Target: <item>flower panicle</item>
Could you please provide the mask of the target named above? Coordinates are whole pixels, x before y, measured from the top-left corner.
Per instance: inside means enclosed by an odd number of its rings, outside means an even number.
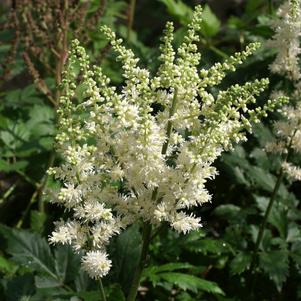
[[[69,210],[72,217],[71,221],[58,224],[50,239],[51,243],[71,244],[74,249],[83,251],[82,266],[92,278],[100,278],[107,274],[112,265],[105,250],[112,236],[117,235],[128,226],[137,222],[148,223],[158,227],[162,222],[166,222],[175,230],[184,234],[201,227],[200,218],[190,213],[191,209],[210,201],[211,197],[206,188],[206,182],[214,178],[217,173],[213,163],[223,151],[230,148],[233,144],[246,139],[246,131],[251,130],[252,124],[275,108],[277,102],[268,102],[263,108],[255,107],[255,98],[269,85],[266,79],[258,80],[241,85],[235,85],[215,95],[208,88],[219,83],[228,71],[232,70],[254,52],[258,45],[253,43],[243,52],[235,54],[222,64],[217,64],[208,70],[198,71],[200,56],[197,50],[198,34],[201,24],[201,8],[197,7],[182,45],[176,50],[173,46],[173,27],[171,23],[167,24],[160,48],[161,54],[161,65],[154,76],[145,68],[139,67],[139,61],[131,50],[127,49],[113,31],[104,26],[100,29],[110,43],[123,67],[124,85],[118,90],[98,66],[90,66],[88,55],[78,41],[73,42],[62,82],[62,93],[58,115],[57,150],[65,161],[59,166],[51,169],[50,173],[63,183],[55,202]]]

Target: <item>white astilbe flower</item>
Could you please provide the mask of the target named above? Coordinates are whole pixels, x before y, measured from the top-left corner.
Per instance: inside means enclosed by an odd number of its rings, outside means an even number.
[[[299,68],[299,58],[298,56],[301,52],[300,46],[301,24],[301,17],[300,6],[299,1],[293,0],[289,1],[286,1],[279,9],[277,14],[278,18],[272,23],[272,27],[276,30],[272,40],[267,41],[267,46],[271,48],[277,49],[277,55],[275,60],[270,66],[271,71],[278,74],[287,76],[290,80],[299,80],[301,75]]]
[[[267,143],[266,147],[266,151],[273,153],[288,154],[289,150],[292,150],[296,152],[301,152],[301,103],[297,103],[295,107],[290,106],[286,106],[282,109],[284,117],[282,120],[275,122],[274,127],[274,132],[276,136],[275,140]]]
[[[49,239],[50,243],[57,244],[55,243],[67,244],[72,245],[75,250],[77,251],[83,248],[87,241],[88,228],[84,225],[82,225],[78,222],[76,221],[72,221],[64,223],[65,222],[60,221],[55,224],[56,228],[52,233],[51,237]]]
[[[111,262],[112,261],[107,258],[107,254],[102,251],[88,251],[85,256],[82,257],[82,266],[83,270],[85,270],[91,278],[95,279],[99,279],[105,276],[109,271],[111,267]]]
[[[276,122],[274,126],[276,137],[275,141],[269,142],[266,146],[266,150],[270,152],[282,154],[284,159],[281,166],[284,173],[290,178],[296,180],[301,180],[301,169],[287,161],[294,152],[301,153],[301,87],[299,61],[299,56],[301,52],[300,47],[301,19],[300,0],[288,0],[279,8],[279,19],[275,21],[275,28],[276,32],[270,46],[277,49],[277,56],[271,67],[272,72],[284,75],[287,79],[291,80],[295,89],[291,95],[292,105],[286,106],[282,110],[284,117],[281,121]],[[280,91],[273,93],[284,94]]]
[[[225,149],[230,149],[233,143],[245,140],[246,131],[251,131],[251,123],[257,121],[275,107],[277,101],[270,101],[262,108],[254,106],[255,99],[268,84],[268,79],[263,79],[241,85],[235,85],[215,95],[210,92],[210,88],[219,84],[225,76],[227,71],[232,71],[259,47],[258,43],[250,44],[244,52],[237,53],[222,63],[217,63],[209,69],[199,69],[200,57],[197,47],[201,22],[201,8],[197,6],[182,45],[176,51],[173,47],[173,23],[167,24],[162,42],[160,59],[162,63],[153,78],[147,69],[138,66],[138,60],[132,51],[125,48],[122,43],[109,28],[103,26],[102,31],[117,54],[117,58],[122,64],[124,83],[120,90],[110,84],[110,80],[102,73],[101,68],[95,66],[91,68],[84,48],[80,46],[78,41],[73,42],[62,85],[64,91],[58,111],[59,127],[57,138],[57,150],[66,161],[62,165],[51,169],[50,173],[63,182],[57,202],[73,212],[74,222],[81,227],[73,233],[66,225],[55,230],[50,241],[54,243],[60,242],[75,245],[75,249],[81,248],[86,254],[82,262],[85,270],[94,278],[104,276],[108,271],[110,264],[105,253],[105,248],[113,235],[117,235],[128,225],[141,222],[158,227],[163,221],[179,232],[185,233],[200,228],[200,218],[193,215],[190,210],[211,200],[211,196],[205,186],[207,181],[214,178],[217,172],[212,165]],[[74,238],[74,233],[78,233],[82,238]],[[286,98],[280,98],[277,102],[282,103]]]
[[[301,181],[301,168],[298,167],[293,165],[292,164],[287,162],[283,162],[282,165],[282,167],[284,171],[289,177],[290,178],[296,181]]]

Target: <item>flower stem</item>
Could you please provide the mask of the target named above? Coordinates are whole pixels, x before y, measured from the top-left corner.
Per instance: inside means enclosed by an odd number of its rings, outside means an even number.
[[[150,224],[146,223],[143,226],[143,243],[139,261],[138,265],[136,268],[132,282],[129,293],[127,299],[127,301],[135,301],[136,299],[141,277],[146,261],[148,249],[151,239],[151,235],[152,227]]]
[[[101,297],[101,301],[107,301],[105,294],[104,289],[101,278],[99,282],[100,283],[100,287]]]
[[[282,167],[281,166],[278,177],[276,182],[266,210],[264,216],[264,217],[259,229],[252,256],[250,267],[250,272],[253,273],[253,269],[255,268],[256,264],[256,258],[260,244],[262,240],[264,232],[269,216],[270,213],[274,203],[279,189],[284,175],[284,171]],[[289,157],[290,151],[293,141],[297,131],[297,128],[292,134],[288,143],[286,146],[287,151],[283,159],[283,163],[287,161]]]
[[[269,202],[267,208],[265,212],[264,217],[259,229],[255,245],[253,252],[250,268],[251,273],[254,267],[255,269],[255,266],[256,258],[259,247],[262,240],[267,221],[275,200],[278,191],[283,178],[283,170],[282,167],[279,174],[275,185]]]
[[[273,0],[268,0],[268,4],[269,14],[272,14],[273,12]]]
[[[128,16],[127,33],[127,39],[129,43],[131,40],[131,33],[133,25],[135,9],[136,5],[136,0],[130,0],[129,14]]]

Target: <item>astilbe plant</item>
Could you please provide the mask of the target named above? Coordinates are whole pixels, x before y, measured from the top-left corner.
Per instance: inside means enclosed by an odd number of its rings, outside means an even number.
[[[281,155],[281,164],[278,171],[277,179],[258,232],[253,253],[251,266],[250,270],[254,273],[257,262],[257,257],[259,248],[264,236],[264,232],[284,176],[294,180],[301,180],[301,168],[290,162],[293,154],[301,152],[301,104],[300,100],[301,92],[301,74],[299,66],[299,56],[301,52],[300,46],[301,26],[300,19],[301,15],[300,4],[300,0],[288,0],[283,3],[278,10],[278,17],[272,23],[275,33],[271,40],[267,41],[267,46],[277,50],[276,58],[270,67],[272,73],[278,74],[284,76],[287,80],[292,82],[293,92],[287,89],[283,90],[274,91],[274,95],[286,95],[290,100],[290,105],[284,106],[282,110],[283,118],[274,123],[274,127],[275,137],[274,141],[269,141],[266,146],[266,151],[272,153]]]
[[[128,226],[135,223],[142,225],[143,243],[140,261],[127,300],[135,299],[153,228],[157,228],[163,223],[168,223],[173,229],[184,234],[201,227],[201,220],[192,213],[193,208],[209,201],[211,197],[205,187],[207,180],[214,178],[217,172],[213,164],[223,151],[231,148],[232,144],[246,139],[246,132],[251,130],[251,123],[256,122],[278,103],[284,102],[285,98],[269,102],[262,108],[254,106],[255,98],[267,87],[268,79],[257,80],[240,85],[234,85],[216,95],[210,94],[210,88],[219,84],[225,76],[226,71],[232,71],[260,46],[256,43],[250,44],[245,51],[237,53],[224,62],[215,64],[209,69],[198,69],[200,58],[197,46],[201,24],[201,7],[197,6],[183,42],[177,50],[173,50],[173,23],[167,23],[161,47],[161,65],[153,77],[148,70],[138,66],[138,61],[133,52],[122,45],[122,41],[107,27],[102,27],[102,32],[107,38],[121,63],[125,81],[121,89],[110,85],[110,79],[103,74],[99,66],[90,67],[89,60],[84,48],[80,46],[78,41],[73,42],[63,77],[62,86],[63,92],[58,110],[59,124],[57,139],[57,150],[65,160],[62,165],[49,170],[63,185],[54,201],[72,212],[72,218],[66,222],[58,221],[50,239],[51,243],[71,244],[76,251],[83,250],[82,267],[92,278],[99,279],[109,272],[111,264],[105,249],[111,237],[119,233]]]
[[[284,173],[294,180],[301,180],[301,168],[292,164],[288,160],[290,155],[294,152],[301,153],[301,103],[300,99],[301,93],[301,74],[299,66],[299,56],[301,52],[300,46],[301,26],[300,20],[301,16],[300,4],[300,0],[291,0],[285,1],[278,11],[279,18],[274,23],[276,32],[273,38],[267,45],[277,48],[277,55],[275,60],[271,66],[271,71],[282,75],[289,80],[291,80],[293,85],[293,92],[287,91],[280,91],[276,92],[290,96],[291,101],[291,105],[285,107],[283,111],[284,119],[275,123],[275,133],[278,138],[267,145],[267,151],[283,154],[283,163],[281,169],[281,174]],[[283,39],[284,35],[287,38]]]

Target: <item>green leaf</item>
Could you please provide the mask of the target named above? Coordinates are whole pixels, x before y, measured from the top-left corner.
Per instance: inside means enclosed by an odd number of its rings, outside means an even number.
[[[60,281],[57,279],[53,277],[44,275],[40,275],[42,276],[35,276],[35,286],[40,289],[55,288],[57,288],[61,286],[62,285]]]
[[[281,237],[282,238],[286,238],[287,234],[287,227],[288,223],[287,216],[287,211],[280,207],[280,205],[276,203],[277,204],[274,204],[272,208],[268,218],[268,222],[274,226],[278,231]],[[255,196],[255,199],[258,207],[261,211],[263,215],[264,214],[266,210],[269,203],[270,199],[265,197],[259,196]]]
[[[146,278],[150,280],[151,281],[153,285],[155,285],[159,282],[160,278],[160,273],[165,272],[171,272],[176,270],[191,269],[195,269],[195,266],[192,265],[187,263],[170,263],[168,264],[164,264],[160,266],[152,266],[145,268],[143,272],[142,279]]]
[[[231,204],[224,204],[226,205],[221,205],[214,209],[213,213],[216,215],[225,219],[230,220],[236,219],[239,214],[241,210],[241,208],[235,205]]]
[[[15,271],[17,267],[16,264],[6,258],[2,256],[0,256],[0,272],[6,273],[9,274]]]
[[[28,161],[22,160],[18,161],[14,163],[9,163],[4,160],[0,159],[0,170],[5,172],[20,171],[24,170],[28,165]]]
[[[223,253],[228,253],[232,250],[231,249],[229,244],[222,240],[208,239],[201,239],[198,241],[187,242],[184,246],[186,248],[190,251],[198,253],[206,254],[210,253],[219,255]]]
[[[258,10],[260,6],[264,5],[265,4],[264,2],[266,1],[262,0],[248,0],[247,3],[246,8],[246,12],[251,14],[252,13],[256,13],[256,10]]]
[[[270,129],[262,123],[258,123],[253,126],[253,133],[254,135],[257,139],[259,141],[260,147],[264,148],[265,147],[267,142],[273,141],[274,137],[274,136]]]
[[[161,279],[168,282],[173,284],[184,290],[189,290],[196,293],[199,291],[204,291],[209,293],[218,294],[224,295],[224,293],[218,285],[214,282],[209,281],[199,278],[195,276],[182,273],[172,272],[168,272],[170,273],[161,273],[160,276]]]
[[[301,242],[300,237],[299,235],[299,240],[294,241],[291,246],[291,249],[289,254],[291,258],[292,258],[295,263],[298,270],[300,271],[301,269]]]
[[[120,283],[124,291],[127,292],[130,286],[133,277],[133,273],[129,273],[129,271],[134,271],[138,263],[141,250],[141,236],[137,225],[133,225],[126,230],[117,237],[115,241],[112,245],[112,258],[113,264],[112,273],[116,282]]]
[[[80,297],[81,298],[83,299],[81,300],[88,301],[99,301],[100,299],[100,291],[98,290],[94,290],[92,291],[85,291],[76,293],[76,296]]]
[[[95,281],[91,278],[90,278],[86,272],[81,269],[79,269],[79,271],[74,282],[75,283],[76,291],[89,291],[94,288],[95,284]]]
[[[171,271],[185,269],[190,269],[195,268],[194,266],[188,263],[182,263],[179,262],[175,263],[171,263],[165,264],[158,266],[152,266],[144,269],[144,274],[153,273],[169,272]]]
[[[7,247],[6,251],[13,256],[13,260],[30,268],[35,271],[39,272],[44,273],[50,277],[58,280],[55,270],[54,260],[47,242],[44,238],[41,238],[38,234],[29,232],[24,230],[20,230],[12,229],[4,225],[0,225],[0,233],[6,238],[7,242]]]
[[[126,301],[126,299],[119,284],[114,284],[109,287],[108,286],[107,292],[108,290],[108,295],[107,299],[111,301]],[[99,297],[98,298],[99,300]]]
[[[56,273],[60,279],[62,283],[68,283],[74,281],[77,276],[78,276],[80,268],[80,258],[81,258],[79,254],[75,254],[71,247],[72,246],[63,245],[59,245],[61,246],[57,246],[54,252],[55,262],[55,267]]]
[[[220,21],[212,11],[208,5],[206,4],[204,7],[204,9],[202,15],[202,26],[201,31],[205,37],[212,37],[216,35],[219,31],[221,26],[221,22]]]
[[[251,151],[250,158],[254,158],[254,159],[256,162],[256,164],[264,168],[264,169],[269,170],[269,169],[271,165],[270,160],[267,154],[263,149],[259,148],[255,148],[252,152]]]
[[[280,291],[281,291],[282,286],[288,276],[289,270],[288,252],[285,250],[274,250],[276,251],[264,252],[260,253],[259,256],[259,264],[262,269],[268,274],[270,278],[275,284],[279,292]]]
[[[26,299],[25,298],[25,297],[29,297],[33,295],[35,291],[34,280],[34,278],[32,274],[24,274],[24,275],[16,277],[11,280],[7,283],[6,292],[5,291],[6,297],[6,301],[18,301],[23,299],[24,300],[30,300],[30,298]]]
[[[286,241],[292,243],[299,241],[300,241],[301,235],[299,226],[295,223],[290,223],[288,226],[288,230],[287,234]]]
[[[239,274],[240,274],[249,269],[251,262],[251,258],[252,258],[251,254],[242,252],[241,252],[236,255],[236,256],[232,261],[230,264],[230,272],[232,275]]]
[[[30,124],[33,126],[39,123],[45,123],[50,122],[52,123],[54,119],[54,110],[48,106],[44,105],[34,105],[30,111],[29,113],[30,121],[29,125]]]
[[[0,138],[7,147],[11,150],[15,150],[20,147],[25,143],[29,141],[30,134],[30,130],[27,128],[26,124],[20,121],[15,122],[11,121],[8,125],[6,129],[0,132]]]
[[[45,105],[34,105],[31,109],[29,113],[29,119],[26,124],[28,129],[30,129],[32,137],[37,138],[44,136],[52,136],[54,133],[54,113],[53,109]]]
[[[260,167],[256,166],[252,166],[252,167],[248,169],[247,173],[249,178],[254,186],[268,192],[272,192],[275,186],[276,180],[275,176],[274,176],[270,173]]]
[[[161,2],[167,7],[168,13],[174,17],[183,25],[187,25],[191,19],[191,18],[193,11],[192,9],[183,2],[180,0],[158,0]]]

